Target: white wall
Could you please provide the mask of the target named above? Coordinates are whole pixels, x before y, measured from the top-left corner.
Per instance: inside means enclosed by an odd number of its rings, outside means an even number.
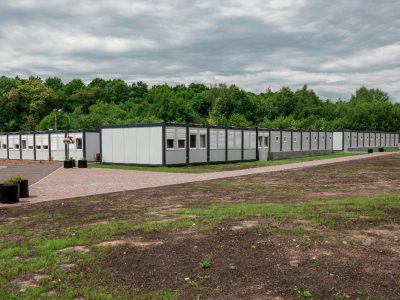
[[[342,151],[343,149],[343,132],[333,132],[333,150],[336,151]]]
[[[109,163],[119,163],[142,164],[151,164],[158,165],[162,164],[162,126],[150,127],[104,128],[101,129],[102,139],[101,137],[102,149],[102,162]]]
[[[5,147],[2,145],[7,145],[7,136],[5,135],[0,135],[0,159],[7,159],[7,148],[3,148]]]

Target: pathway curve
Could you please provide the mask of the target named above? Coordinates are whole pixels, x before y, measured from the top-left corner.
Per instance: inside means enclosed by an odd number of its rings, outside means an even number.
[[[31,198],[21,201],[20,205],[26,203],[35,203],[59,199],[72,198],[91,195],[155,187],[177,184],[210,180],[255,174],[281,171],[325,165],[334,163],[350,161],[385,156],[394,154],[389,152],[385,152],[336,158],[287,164],[221,172],[197,174],[156,172],[93,168],[83,169],[66,169],[60,168],[51,174],[35,184],[31,186]]]

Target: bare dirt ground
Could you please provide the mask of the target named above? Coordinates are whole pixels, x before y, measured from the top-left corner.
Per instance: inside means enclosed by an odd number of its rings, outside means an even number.
[[[400,299],[400,155],[389,156],[289,171],[170,186],[40,203],[27,206],[0,208],[0,232],[4,242],[0,247],[0,263],[12,269],[2,258],[35,263],[31,268],[0,272],[0,296],[14,294],[18,298],[34,298],[35,292],[40,298],[63,297],[69,294],[71,299],[104,299],[111,298],[134,299],[367,299]],[[6,246],[14,251],[11,257],[2,252]],[[49,262],[36,269],[37,259]],[[18,246],[27,250],[14,250]],[[65,284],[55,284],[60,280]]]

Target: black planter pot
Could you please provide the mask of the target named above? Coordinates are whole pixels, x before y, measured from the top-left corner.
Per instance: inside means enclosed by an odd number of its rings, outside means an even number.
[[[73,168],[73,161],[71,160],[64,160],[64,168]]]
[[[19,190],[20,198],[28,198],[29,196],[29,187],[28,180],[22,180],[19,184]]]
[[[87,160],[78,160],[78,168],[87,168]]]
[[[368,149],[368,153],[373,153],[375,151],[372,149]]]
[[[1,183],[0,188],[0,202],[9,204],[18,203],[19,201],[19,186],[18,184],[9,186],[3,185]]]
[[[72,160],[73,167],[76,167],[76,160]]]
[[[384,148],[379,148],[378,151],[380,152],[384,152]]]

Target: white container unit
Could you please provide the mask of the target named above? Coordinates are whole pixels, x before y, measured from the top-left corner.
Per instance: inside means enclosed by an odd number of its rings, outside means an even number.
[[[344,131],[338,131],[333,133],[333,146],[335,151],[362,151],[368,148],[376,149],[379,148],[399,148],[398,138],[399,140],[399,133],[391,133],[363,131],[354,131],[346,130]]]
[[[36,160],[48,160],[63,161],[66,157],[66,146],[62,141],[67,137],[71,137],[75,142],[69,145],[69,157],[77,160],[85,158],[90,161],[95,159],[95,154],[100,151],[99,132],[90,130],[79,130],[77,131],[50,131],[36,132],[0,133],[0,159]]]
[[[163,165],[163,137],[163,126],[160,124],[148,124],[144,127],[141,123],[136,125],[110,126],[101,128],[101,144],[102,162],[105,163],[127,164],[148,165]]]

